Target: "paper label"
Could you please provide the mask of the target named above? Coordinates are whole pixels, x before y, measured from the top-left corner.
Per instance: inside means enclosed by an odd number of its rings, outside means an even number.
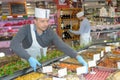
[[[111,46],[106,46],[105,48],[105,52],[111,52]]]
[[[47,73],[52,72],[52,66],[47,66],[43,67],[43,73]]]
[[[88,65],[89,67],[93,67],[96,66],[96,61],[92,60],[94,61],[88,61]]]
[[[65,78],[61,78],[53,77],[53,79],[51,80],[68,80]]]
[[[87,67],[83,66],[81,67],[80,67],[76,69],[77,75],[79,75],[87,72],[86,69],[86,68]]]
[[[120,69],[120,62],[117,62],[117,68]]]
[[[100,59],[100,54],[94,54],[93,56],[93,60],[96,61]]]
[[[104,51],[101,51],[100,57],[103,57],[104,55]]]
[[[62,69],[58,70],[58,76],[61,77],[65,77],[63,76],[67,75],[67,68]]]

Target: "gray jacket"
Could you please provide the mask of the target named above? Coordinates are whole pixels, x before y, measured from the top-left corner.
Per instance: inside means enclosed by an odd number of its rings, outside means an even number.
[[[58,48],[57,49],[63,52],[67,55],[71,57],[76,58],[77,54],[78,53],[74,50],[61,40],[60,36],[59,38],[58,35],[50,28],[48,28],[48,29],[41,34],[42,35],[37,34],[36,29],[35,30],[37,40],[39,44],[43,47],[47,47],[53,45],[54,45]],[[29,48],[30,47],[32,43],[32,39],[30,29],[30,25],[26,25],[22,27],[18,32],[14,38],[13,36],[13,39],[11,41],[10,47],[16,54],[25,59],[28,60],[30,56],[25,49]]]

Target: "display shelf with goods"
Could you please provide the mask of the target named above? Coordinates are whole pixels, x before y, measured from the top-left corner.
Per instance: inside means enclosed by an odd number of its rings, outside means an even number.
[[[15,37],[15,35],[21,27],[22,27],[27,24],[32,24],[33,22],[33,17],[26,18],[20,17],[16,18],[7,18],[7,20],[4,20],[0,22],[0,41],[9,40],[11,40],[14,35]],[[11,15],[11,17],[12,17],[12,16]]]
[[[34,2],[26,2],[27,15],[30,16],[34,16],[34,12],[36,12],[34,10],[36,6],[36,3]]]
[[[10,15],[10,12],[9,3],[2,2],[4,3],[0,4],[2,5],[1,10],[2,14],[0,15]]]
[[[74,30],[78,30],[79,28],[79,21],[76,16],[76,13],[82,10],[80,9],[82,8],[63,8],[61,9],[60,10],[60,15],[58,19],[58,27],[59,33],[58,33],[61,38],[65,41],[79,40],[79,35],[75,35],[69,32],[70,29]]]
[[[49,9],[50,9],[50,13],[53,14],[57,12],[57,10],[56,5],[54,1],[37,1],[36,3],[35,1],[36,7],[43,7]]]
[[[101,5],[102,4],[98,4],[97,2],[93,2],[96,3],[96,6],[95,8],[93,4],[92,6],[92,3],[85,3],[88,4],[84,6],[86,16],[88,17],[91,23],[92,28],[91,32],[93,43],[97,43],[106,41],[109,42],[119,40],[119,36],[120,38],[119,34],[120,30],[119,31],[120,25],[120,19],[119,21],[120,15],[118,11],[116,11],[117,7],[116,8],[116,3],[117,2],[113,1],[113,5],[111,6],[105,3]]]

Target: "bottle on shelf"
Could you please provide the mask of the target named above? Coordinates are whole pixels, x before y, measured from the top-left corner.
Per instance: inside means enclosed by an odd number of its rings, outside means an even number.
[[[62,39],[65,39],[65,32],[63,30],[62,35]]]
[[[66,31],[63,31],[62,35],[62,39],[72,39],[71,35]]]
[[[60,14],[61,20],[63,17],[63,12],[61,8]]]
[[[64,29],[64,22],[62,20],[61,25],[61,29]]]

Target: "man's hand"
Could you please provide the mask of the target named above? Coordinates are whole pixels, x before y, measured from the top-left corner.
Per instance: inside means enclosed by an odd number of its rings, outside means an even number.
[[[80,56],[79,55],[75,58],[77,58],[78,62],[82,63],[84,67],[85,65],[86,68],[86,73],[88,73],[88,65],[86,61]]]
[[[34,70],[36,72],[37,65],[40,66],[42,65],[37,61],[39,60],[34,59],[36,58],[30,57],[28,60],[30,65]]]

